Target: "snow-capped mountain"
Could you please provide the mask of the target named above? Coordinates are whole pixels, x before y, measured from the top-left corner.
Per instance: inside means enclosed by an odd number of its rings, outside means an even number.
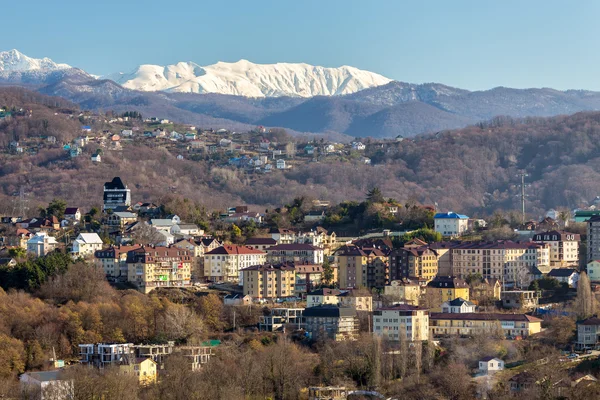
[[[149,65],[141,65],[132,72],[126,74],[120,73],[103,77],[112,80],[127,88],[144,91],[158,91],[192,93],[214,93],[252,97],[278,97],[282,96],[309,97],[321,95],[329,96],[353,93],[364,89],[388,84],[391,80],[378,74],[347,66],[336,68],[329,68],[304,64],[283,63],[271,64],[254,64],[244,59],[234,63],[219,62],[215,64],[203,67],[191,62],[182,62],[169,66]]]
[[[13,49],[14,50],[0,52],[0,71],[12,72],[14,71],[21,72],[37,70],[53,71],[73,68],[69,65],[56,63],[48,58],[37,59],[29,57],[21,53],[17,50]]]

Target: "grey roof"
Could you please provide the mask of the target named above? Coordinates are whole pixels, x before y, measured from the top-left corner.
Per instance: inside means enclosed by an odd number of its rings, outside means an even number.
[[[336,318],[341,317],[352,317],[356,316],[356,310],[352,308],[346,307],[339,307],[331,305],[318,305],[320,306],[310,307],[305,309],[304,313],[304,317],[332,317]]]
[[[468,306],[472,306],[475,304],[464,299],[459,297],[449,302],[449,305],[452,306],[459,307],[465,304]]]
[[[556,268],[551,270],[548,274],[548,276],[555,277],[569,277],[575,273],[577,273],[577,270],[568,268]]]
[[[37,380],[41,382],[60,380],[59,378],[60,376],[63,371],[59,369],[51,371],[29,372],[26,374]]]

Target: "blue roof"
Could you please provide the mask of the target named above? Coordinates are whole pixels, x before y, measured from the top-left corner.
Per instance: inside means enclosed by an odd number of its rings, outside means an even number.
[[[459,214],[452,212],[448,212],[446,213],[437,213],[434,217],[434,219],[468,219],[469,217],[465,215]]]

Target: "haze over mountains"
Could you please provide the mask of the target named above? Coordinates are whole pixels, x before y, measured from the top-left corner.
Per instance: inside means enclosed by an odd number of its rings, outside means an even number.
[[[559,91],[552,89],[514,89],[500,87],[483,91],[469,91],[435,83],[415,84],[393,81],[378,74],[349,67],[327,68],[308,65],[283,63],[262,65],[243,60],[235,63],[218,63],[204,67],[188,62],[165,66],[143,65],[126,74],[112,74],[102,79],[67,64],[59,64],[47,58],[39,59],[30,58],[15,50],[0,53],[0,84],[27,86],[46,94],[64,97],[85,108],[121,111],[137,110],[148,116],[158,116],[211,128],[247,129],[257,125],[281,127],[294,131],[315,134],[346,135],[350,137],[383,137],[408,136],[461,127],[501,115],[516,117],[548,116],[600,109],[600,93],[580,90]]]

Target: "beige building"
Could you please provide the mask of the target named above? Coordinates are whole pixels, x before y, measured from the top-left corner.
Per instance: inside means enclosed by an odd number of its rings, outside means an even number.
[[[367,291],[363,292],[361,291],[352,290],[345,292],[338,295],[338,304],[342,307],[349,307],[354,309],[357,311],[366,311],[370,312],[373,311],[373,296],[369,293]]]
[[[238,282],[242,282],[241,270],[245,268],[257,265],[263,265],[266,261],[266,253],[246,246],[228,245],[224,245],[205,253],[204,258],[204,277],[210,280],[221,282],[225,281]]]
[[[346,246],[338,250],[336,257],[338,268],[339,287],[345,289],[358,288],[362,287],[369,288],[384,288],[389,281],[389,267],[388,263],[389,257],[381,250],[374,248],[360,248],[356,246]]]
[[[485,279],[497,279],[509,287],[527,287],[533,279],[533,274],[535,267],[543,272],[549,272],[550,258],[550,245],[543,243],[526,243],[506,241],[498,241],[494,242],[468,242],[452,247],[451,254],[453,274],[458,277],[465,279],[470,275],[479,274]]]
[[[295,294],[295,270],[293,265],[285,264],[265,264],[247,267],[242,269],[243,283],[243,293],[255,299],[271,299],[291,297]]]
[[[173,247],[159,247],[144,246],[127,252],[128,281],[136,285],[141,292],[148,293],[155,288],[166,287],[183,287],[191,285],[191,267],[192,257],[188,251]]]
[[[404,302],[411,305],[418,306],[421,294],[421,286],[417,282],[408,280],[394,280],[390,282],[390,285],[384,287],[384,295],[389,297],[391,301],[400,302]]]
[[[449,335],[458,335],[491,334],[502,332],[507,337],[526,337],[541,332],[541,319],[524,314],[477,313],[431,313],[429,320],[430,332],[433,337],[441,337]]]
[[[127,256],[127,252],[141,247],[141,245],[135,245],[131,246],[116,246],[94,252],[95,259],[100,262],[107,277],[114,278],[118,278],[120,277],[126,280],[128,276]]]
[[[313,307],[325,304],[334,305],[338,305],[339,301],[338,296],[342,293],[337,289],[322,288],[308,293],[306,299],[307,307]]]
[[[421,278],[428,282],[438,274],[438,255],[436,251],[431,249],[426,245],[420,246],[410,246],[395,250],[390,255],[390,276],[392,280],[397,280],[405,278]]]
[[[380,308],[373,312],[373,334],[386,337],[392,341],[399,341],[403,338],[409,341],[419,341],[428,340],[429,336],[429,314],[427,310],[411,305],[402,304],[389,307]]]
[[[554,268],[558,268],[570,266],[579,266],[579,249],[580,235],[563,231],[547,231],[549,232],[538,233],[533,238],[533,242],[546,243],[550,246],[549,252],[550,267]]]

